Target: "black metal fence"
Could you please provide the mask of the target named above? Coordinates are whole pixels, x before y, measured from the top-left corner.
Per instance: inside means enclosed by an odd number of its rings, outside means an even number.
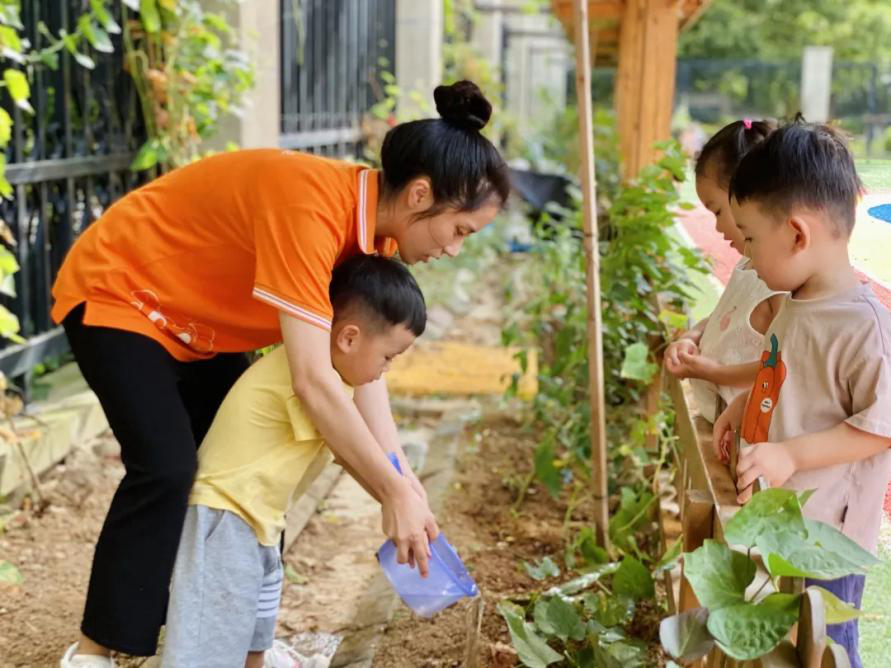
[[[361,124],[363,117],[385,94],[381,72],[393,72],[395,57],[395,0],[281,0],[281,146],[329,155],[358,155],[362,137]]]
[[[793,117],[800,107],[801,62],[767,62],[756,60],[691,60],[678,61],[676,101],[686,104],[693,119],[704,123],[715,123],[741,116],[788,118]],[[841,123],[845,129],[862,139],[867,153],[873,153],[873,143],[891,123],[891,71],[874,63],[835,61],[832,68],[830,116]]]
[[[50,321],[51,285],[69,247],[80,231],[92,222],[107,206],[139,182],[140,178],[127,169],[143,137],[136,94],[122,65],[123,51],[118,36],[114,36],[114,54],[87,53],[97,64],[93,71],[79,66],[65,49],[61,50],[57,70],[35,65],[31,82],[33,115],[21,112],[4,92],[1,103],[14,118],[13,136],[7,152],[6,176],[14,188],[13,199],[0,202],[0,213],[18,242],[14,251],[22,268],[15,276],[16,298],[3,297],[3,302],[20,320],[21,334],[29,340],[23,345],[7,344],[0,352],[0,370],[12,377],[27,374],[36,363],[48,356],[68,350],[63,332]],[[63,28],[71,32],[84,4],[81,0],[24,0],[21,8],[26,37],[38,48],[45,43],[36,26],[43,21],[55,35]],[[113,3],[117,21],[124,21],[122,3]]]

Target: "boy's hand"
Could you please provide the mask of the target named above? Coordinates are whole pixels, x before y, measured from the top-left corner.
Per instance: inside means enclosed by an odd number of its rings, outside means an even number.
[[[740,454],[737,466],[737,489],[739,493],[738,502],[742,505],[750,499],[752,493],[751,486],[762,475],[771,487],[780,487],[796,472],[796,466],[788,443],[782,442],[775,443],[769,442],[764,442],[745,448]]]
[[[699,354],[699,349],[697,343],[691,338],[685,335],[669,344],[664,355],[664,364],[667,370],[675,375],[672,369],[679,367],[681,363],[678,356],[682,352],[692,355]]]
[[[426,502],[420,504],[418,496],[407,481],[403,481],[394,494],[385,498],[382,504],[383,531],[387,537],[393,540],[397,549],[397,563],[408,563],[413,567],[417,566],[422,577],[426,577],[428,573],[428,559],[431,554],[429,543],[438,536],[439,530],[435,519]]]
[[[730,451],[733,441],[733,432],[739,428],[744,412],[747,394],[743,393],[731,402],[716,420],[713,429],[713,451],[720,461],[726,464],[730,462]]]

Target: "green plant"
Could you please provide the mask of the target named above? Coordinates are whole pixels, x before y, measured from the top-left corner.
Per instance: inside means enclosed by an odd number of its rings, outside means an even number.
[[[602,292],[603,346],[610,447],[614,454],[624,455],[640,450],[647,434],[668,435],[671,429],[641,418],[638,400],[657,368],[651,346],[658,342],[666,325],[653,296],[683,302],[689,297],[686,267],[704,268],[698,255],[681,244],[671,233],[678,197],[675,184],[685,178],[685,162],[677,143],[660,144],[664,154],[656,164],[644,169],[638,179],[619,187],[601,225],[600,255]],[[585,259],[579,237],[582,217],[576,207],[556,228],[548,227],[547,235],[553,237],[533,248],[532,261],[509,291],[509,296],[521,309],[502,334],[505,345],[520,342],[537,346],[540,352],[539,392],[532,405],[532,417],[542,430],[535,458],[537,477],[555,494],[565,478],[558,470],[571,464],[587,473],[590,455],[589,428],[587,318]],[[671,421],[667,413],[658,418]]]
[[[617,666],[642,667],[652,665],[647,643],[643,639],[634,637],[633,621],[639,618],[645,622],[648,612],[645,602],[655,597],[654,575],[673,564],[671,556],[650,568],[633,556],[626,556],[618,560],[587,565],[569,580],[532,595],[527,599],[503,600],[497,609],[507,623],[513,644],[523,665],[535,668],[558,663],[569,666]],[[553,562],[548,560],[544,575],[554,577],[561,575]],[[534,575],[541,574],[533,567]]]
[[[245,53],[235,48],[235,33],[221,14],[205,10],[199,0],[121,0],[132,9],[139,12],[139,21],[128,21],[124,28],[126,62],[139,94],[148,137],[131,165],[132,170],[144,170],[154,166],[175,167],[195,160],[201,153],[201,142],[214,133],[221,118],[227,113],[238,113],[244,94],[253,84],[253,69]]]
[[[699,549],[684,555],[684,574],[703,607],[663,619],[660,628],[660,637],[664,648],[678,660],[691,661],[703,656],[716,644],[726,654],[738,660],[750,660],[769,654],[785,636],[798,618],[801,594],[781,593],[779,577],[804,577],[829,580],[855,573],[863,573],[878,560],[830,525],[804,518],[801,508],[811,493],[798,494],[787,489],[769,489],[757,493],[728,523],[725,529],[725,544],[708,539]],[[837,623],[856,618],[860,613],[824,589],[817,587],[824,601],[827,623]],[[752,549],[758,549],[767,572],[758,588],[751,587],[756,579],[757,565],[752,556]]]

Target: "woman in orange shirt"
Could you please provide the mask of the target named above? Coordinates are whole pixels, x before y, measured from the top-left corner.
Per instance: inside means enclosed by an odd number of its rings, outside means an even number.
[[[384,532],[397,543],[400,560],[427,570],[428,541],[439,533],[421,485],[404,460],[383,379],[357,389],[350,403],[330,362],[329,334],[332,311],[327,288],[333,267],[357,253],[399,254],[407,264],[458,254],[465,239],[489,224],[508,196],[507,170],[496,148],[480,132],[491,115],[491,107],[474,83],[460,82],[433,92],[441,118],[402,123],[389,131],[381,149],[382,170],[276,149],[248,150],[215,155],[169,173],[122,198],[82,234],[69,253],[55,283],[53,317],[64,326],[82,373],[98,396],[120,445],[126,474],[115,495],[96,547],[79,643],[70,647],[61,666],[113,666],[109,650],[152,656],[166,609],[168,586],[196,464],[196,450],[228,389],[247,366],[244,353],[283,340],[296,393],[333,451],[355,470],[361,470],[381,499]],[[409,474],[403,479],[390,464],[384,452],[395,452]]]

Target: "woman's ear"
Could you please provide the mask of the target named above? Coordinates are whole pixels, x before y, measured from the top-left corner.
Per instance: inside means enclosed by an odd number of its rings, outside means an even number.
[[[354,324],[346,324],[336,332],[334,342],[337,349],[342,353],[347,354],[355,350],[359,340],[360,332],[359,328]]]
[[[421,176],[411,180],[407,185],[405,189],[406,195],[406,205],[413,214],[422,212],[428,209],[433,203],[432,183],[429,178],[425,176]]]

